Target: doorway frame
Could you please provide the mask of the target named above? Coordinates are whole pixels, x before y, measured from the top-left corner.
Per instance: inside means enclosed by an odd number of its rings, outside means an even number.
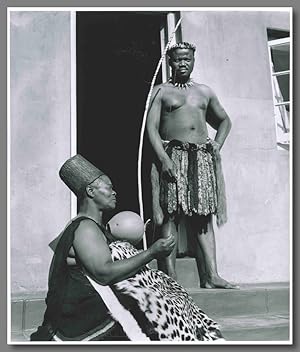
[[[70,66],[71,70],[70,87],[70,127],[71,131],[70,136],[70,152],[71,156],[77,154],[77,76],[76,72],[77,68],[76,49],[76,15],[77,11],[70,11],[70,61],[71,59]],[[77,199],[75,195],[71,191],[70,209],[71,215],[71,219],[77,215]]]
[[[77,10],[73,11],[70,11],[70,64],[71,71],[70,88],[71,92],[70,105],[70,131],[71,129],[70,138],[70,156],[77,154],[77,73],[77,60],[76,56],[77,52],[76,42],[77,44],[76,29],[77,25],[76,20]],[[173,12],[157,11],[158,12],[165,12],[166,16],[166,22],[160,32],[161,56],[163,53],[166,45],[171,35],[175,28],[176,22],[180,14],[178,11]],[[77,215],[77,198],[71,191],[70,207],[71,219]],[[162,63],[162,78],[163,82],[170,78],[170,71],[166,56]],[[174,37],[171,43],[172,44],[181,39],[181,30]]]

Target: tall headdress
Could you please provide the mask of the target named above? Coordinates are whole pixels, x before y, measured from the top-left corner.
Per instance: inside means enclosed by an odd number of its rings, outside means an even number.
[[[94,181],[99,177],[104,174],[104,173],[83,157],[79,153],[69,159],[64,163],[59,171],[59,175],[62,180],[71,190],[76,196],[81,196],[83,193],[87,185],[88,185]]]

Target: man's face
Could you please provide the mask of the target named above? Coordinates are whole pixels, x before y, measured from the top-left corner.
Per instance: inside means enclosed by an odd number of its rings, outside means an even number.
[[[112,183],[108,176],[104,175],[102,175],[92,183],[88,186],[93,189],[94,199],[93,197],[94,200],[98,205],[101,210],[105,210],[114,209],[116,206],[116,192],[114,191]]]
[[[173,75],[177,78],[181,79],[180,78],[184,79],[189,78],[194,66],[194,54],[192,50],[190,49],[182,49],[178,48],[180,49],[175,49],[171,54],[171,56],[169,60],[169,63],[172,69]]]

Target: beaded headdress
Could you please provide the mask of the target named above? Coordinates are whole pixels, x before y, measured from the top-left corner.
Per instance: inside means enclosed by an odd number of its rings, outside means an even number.
[[[196,49],[196,46],[194,44],[187,42],[179,42],[170,46],[167,52],[168,56],[170,56],[170,55],[174,50],[179,49],[191,49],[194,53]]]

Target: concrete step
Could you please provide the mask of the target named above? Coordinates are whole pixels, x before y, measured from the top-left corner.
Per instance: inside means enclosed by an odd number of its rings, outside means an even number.
[[[199,288],[200,286],[199,277],[196,262],[194,258],[188,257],[184,257],[182,258],[177,258],[176,261],[176,268],[177,280],[183,287],[190,288]],[[149,264],[151,268],[157,269],[157,264],[156,260],[154,260]]]
[[[197,305],[209,315],[228,316],[261,314],[278,313],[285,313],[289,312],[289,283],[269,283],[267,284],[244,284],[240,285],[240,289],[187,289]]]
[[[269,326],[271,327],[261,329],[257,328],[237,330],[232,329],[231,331],[225,332],[224,337],[227,341],[237,342],[240,341],[251,341],[252,343],[262,341],[266,341],[270,342],[277,341],[286,341],[286,344],[290,344],[289,339],[289,326],[283,326],[275,327]]]
[[[224,338],[228,341],[288,341],[290,337],[289,326],[289,314],[259,314],[257,315],[233,316],[231,317],[227,316],[226,318],[217,316],[213,318],[219,323]]]
[[[186,288],[198,305],[205,311],[210,314],[220,313],[226,316],[231,315],[255,314],[277,312],[285,312],[289,311],[289,283],[247,284],[239,283],[240,289],[200,289],[199,278],[196,263],[194,258],[186,257],[184,258],[177,258],[176,264],[177,280],[182,286]],[[152,261],[149,266],[157,269],[157,261]]]
[[[176,266],[179,283],[184,286],[193,298],[195,302],[203,311],[220,323],[224,335],[227,340],[232,341],[288,340],[289,283],[245,284],[240,284],[240,289],[203,289],[199,288],[199,279],[196,264],[194,258],[178,258]],[[30,334],[42,322],[45,309],[45,292],[31,294],[29,292],[26,296],[18,297],[12,297],[11,310],[11,325],[13,341],[23,341],[28,340]],[[154,260],[149,266],[156,268],[156,263]]]
[[[195,258],[189,257],[184,257],[182,258],[177,258],[176,261],[176,268],[177,280],[183,287],[188,288],[194,288],[196,289],[200,287],[199,275]],[[157,269],[157,264],[156,260],[153,260],[153,261],[149,263],[150,267],[154,269]],[[236,284],[240,285],[240,282]]]
[[[14,342],[18,343],[25,342],[29,341],[29,334],[28,336],[25,332],[21,331],[12,331],[11,334],[11,341]]]
[[[241,285],[240,289],[188,289],[189,293],[200,308],[210,316],[215,315],[221,317],[260,314],[285,314],[289,312],[289,287],[288,283],[270,283],[268,284],[255,284],[249,285],[245,284]],[[40,324],[43,319],[43,315],[46,307],[44,299],[45,293],[36,294],[33,297],[29,295],[22,298],[12,298],[11,311],[12,332],[24,331],[34,328]]]
[[[286,314],[260,314],[256,315],[233,316],[229,317],[211,316],[214,320],[218,322],[223,335],[227,342],[242,341],[289,341],[289,316]],[[16,342],[29,341],[29,336],[36,329],[30,329],[23,332],[12,332],[12,341]]]
[[[16,299],[12,299],[11,306],[11,331],[14,332],[29,330],[38,326],[41,324],[46,307],[45,300],[42,294],[38,297],[31,298],[27,296],[25,299],[20,298]]]
[[[176,266],[177,280],[183,287],[190,288],[198,288],[200,287],[199,276],[195,259],[190,257],[187,257],[183,258],[177,258],[176,262]]]

